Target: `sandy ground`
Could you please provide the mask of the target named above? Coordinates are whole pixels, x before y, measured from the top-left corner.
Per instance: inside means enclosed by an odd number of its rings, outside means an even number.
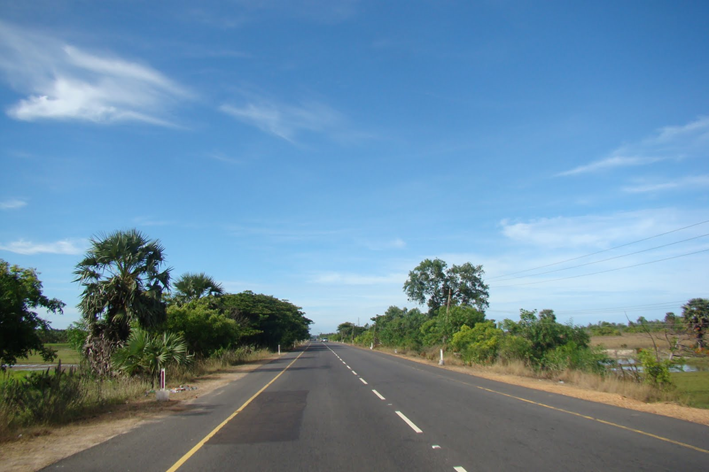
[[[148,421],[159,421],[162,417],[183,409],[186,404],[228,383],[238,380],[270,359],[235,367],[231,371],[210,376],[190,384],[199,389],[170,395],[169,402],[157,402],[151,399],[125,405],[101,416],[62,427],[46,429],[31,437],[23,437],[13,442],[3,444],[0,450],[0,470],[8,472],[36,471],[57,461],[131,430]],[[586,390],[567,384],[509,375],[495,374],[457,366],[441,366],[444,368],[501,382],[621,407],[680,419],[709,426],[709,410],[691,408],[668,403],[648,404],[619,395]],[[435,362],[404,356],[396,356],[436,366]]]

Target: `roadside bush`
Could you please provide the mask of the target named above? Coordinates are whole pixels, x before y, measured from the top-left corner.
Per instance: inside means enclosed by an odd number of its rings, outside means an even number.
[[[590,340],[588,333],[582,328],[558,323],[552,310],[542,310],[537,318],[536,310],[530,311],[522,309],[520,313],[520,322],[515,322],[508,319],[503,321],[503,327],[510,335],[519,336],[529,341],[527,360],[533,368],[544,368],[544,359],[547,354],[555,349],[568,344],[572,344],[578,349],[588,348]]]
[[[669,389],[674,387],[669,370],[673,363],[672,361],[668,360],[659,361],[655,355],[650,350],[640,350],[638,353],[638,357],[641,362],[643,369],[643,378],[646,383],[661,389]]]
[[[546,370],[553,372],[559,372],[569,370],[575,370],[592,373],[603,374],[605,370],[604,362],[608,358],[598,349],[592,349],[588,347],[580,347],[573,341],[555,348],[545,353],[541,363],[541,367]]]
[[[191,363],[192,356],[187,353],[187,348],[184,338],[180,335],[168,332],[155,334],[150,333],[140,328],[134,328],[131,333],[125,345],[114,353],[113,358],[114,365],[118,370],[131,375],[137,375],[149,378],[154,386],[159,370],[173,364],[184,365]]]
[[[218,309],[211,307],[209,299],[199,299],[183,305],[172,305],[168,307],[166,329],[172,332],[179,333],[184,337],[188,350],[199,356],[209,357],[212,353],[222,348],[228,349],[239,342],[245,336],[255,331],[244,327]]]
[[[504,334],[502,330],[495,327],[495,324],[491,321],[487,321],[478,323],[472,328],[464,324],[459,331],[453,335],[451,346],[454,351],[461,353],[462,359],[467,363],[489,364],[495,361],[497,357],[500,340]]]
[[[507,334],[501,339],[498,351],[500,361],[507,363],[523,362],[525,365],[529,366],[532,353],[532,342],[520,336],[511,334]]]

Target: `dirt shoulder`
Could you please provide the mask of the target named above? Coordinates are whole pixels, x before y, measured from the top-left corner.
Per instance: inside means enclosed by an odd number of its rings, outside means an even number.
[[[377,351],[393,356],[414,361],[419,363],[431,365],[441,368],[500,382],[572,397],[581,399],[620,407],[674,418],[709,426],[709,410],[688,407],[669,402],[651,403],[646,403],[617,394],[594,391],[575,386],[571,384],[506,374],[497,374],[473,367],[453,366],[439,366],[437,362],[430,361],[426,359],[383,351]]]
[[[116,406],[113,410],[95,417],[59,427],[49,427],[37,430],[31,435],[18,438],[16,441],[3,443],[0,449],[0,470],[7,472],[18,472],[37,471],[62,459],[94,446],[133,429],[147,421],[156,421],[174,412],[183,410],[184,406],[222,386],[240,379],[255,369],[278,356],[267,358],[230,368],[226,371],[210,374],[189,384],[197,389],[170,394],[170,400],[165,402],[157,402],[153,394],[144,399]]]

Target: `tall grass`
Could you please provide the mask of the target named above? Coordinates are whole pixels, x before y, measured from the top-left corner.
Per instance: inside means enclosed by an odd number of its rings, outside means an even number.
[[[16,437],[18,432],[33,428],[65,424],[75,420],[92,416],[104,412],[111,406],[144,397],[146,392],[151,389],[151,378],[120,376],[112,378],[98,378],[90,374],[85,368],[63,370],[60,364],[45,371],[31,372],[23,376],[4,374],[0,386],[0,442]],[[189,366],[176,366],[168,368],[167,377],[171,385],[191,382],[204,375],[225,370],[228,367],[264,358],[272,354],[268,351],[244,347],[236,349],[221,350],[212,357],[198,360]]]
[[[24,428],[68,423],[73,420],[93,414],[100,411],[107,406],[114,405],[135,397],[146,391],[147,384],[140,379],[121,377],[108,380],[98,380],[84,371],[75,369],[63,370],[60,363],[56,368],[30,373],[24,377],[7,377],[0,385],[0,440],[7,440],[16,432]]]

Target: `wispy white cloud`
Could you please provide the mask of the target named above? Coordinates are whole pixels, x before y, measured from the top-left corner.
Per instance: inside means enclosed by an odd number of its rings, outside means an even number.
[[[694,190],[698,188],[705,188],[709,187],[709,175],[700,175],[696,176],[690,176],[678,179],[668,181],[651,183],[646,183],[629,186],[623,188],[624,191],[630,193],[646,193],[667,191],[676,190]]]
[[[67,239],[55,242],[45,243],[35,243],[21,239],[7,244],[0,243],[0,250],[11,252],[24,255],[47,254],[52,254],[75,255],[82,254],[88,247],[88,242],[82,239],[76,240]]]
[[[316,275],[311,278],[312,283],[332,285],[368,285],[391,284],[403,284],[407,276],[405,273],[398,274],[376,275],[367,275],[347,273],[331,272],[326,272]]]
[[[619,212],[610,214],[569,217],[541,218],[525,222],[512,222],[508,220],[501,221],[502,234],[507,238],[516,242],[547,249],[574,248],[604,249],[618,243],[642,238],[681,227],[688,221],[693,223],[702,219],[707,215],[694,216],[698,219],[693,222],[690,216],[681,214],[676,209],[652,209],[633,212]]]
[[[14,198],[7,199],[0,202],[0,210],[12,210],[21,208],[27,205],[26,201]]]
[[[18,120],[31,121],[46,119],[89,121],[99,123],[112,123],[126,121],[136,121],[163,126],[172,126],[170,120],[164,117],[167,108],[180,100],[190,98],[190,93],[172,80],[150,67],[106,54],[89,53],[75,46],[64,44],[61,40],[16,27],[0,21],[0,69],[11,86],[17,91],[28,95],[7,109],[7,115]]]
[[[589,164],[580,166],[570,170],[557,174],[557,176],[568,176],[589,173],[621,167],[638,166],[647,165],[662,160],[662,158],[652,157],[626,156],[613,156],[596,161]]]
[[[325,133],[336,134],[336,130],[342,123],[342,116],[336,111],[326,105],[316,102],[305,102],[299,105],[283,105],[265,101],[258,101],[239,107],[226,104],[221,106],[220,110],[236,118],[245,123],[290,142],[294,142],[297,135],[303,132]]]
[[[206,154],[206,158],[207,157],[214,160],[231,164],[239,164],[243,163],[243,160],[238,158],[232,157],[222,152],[217,151],[211,152]]]
[[[609,156],[595,161],[557,174],[558,177],[579,175],[632,166],[643,166],[666,160],[678,160],[705,154],[709,149],[709,117],[702,117],[683,126],[670,126],[659,129],[654,135],[638,142],[624,145],[611,152]]]

